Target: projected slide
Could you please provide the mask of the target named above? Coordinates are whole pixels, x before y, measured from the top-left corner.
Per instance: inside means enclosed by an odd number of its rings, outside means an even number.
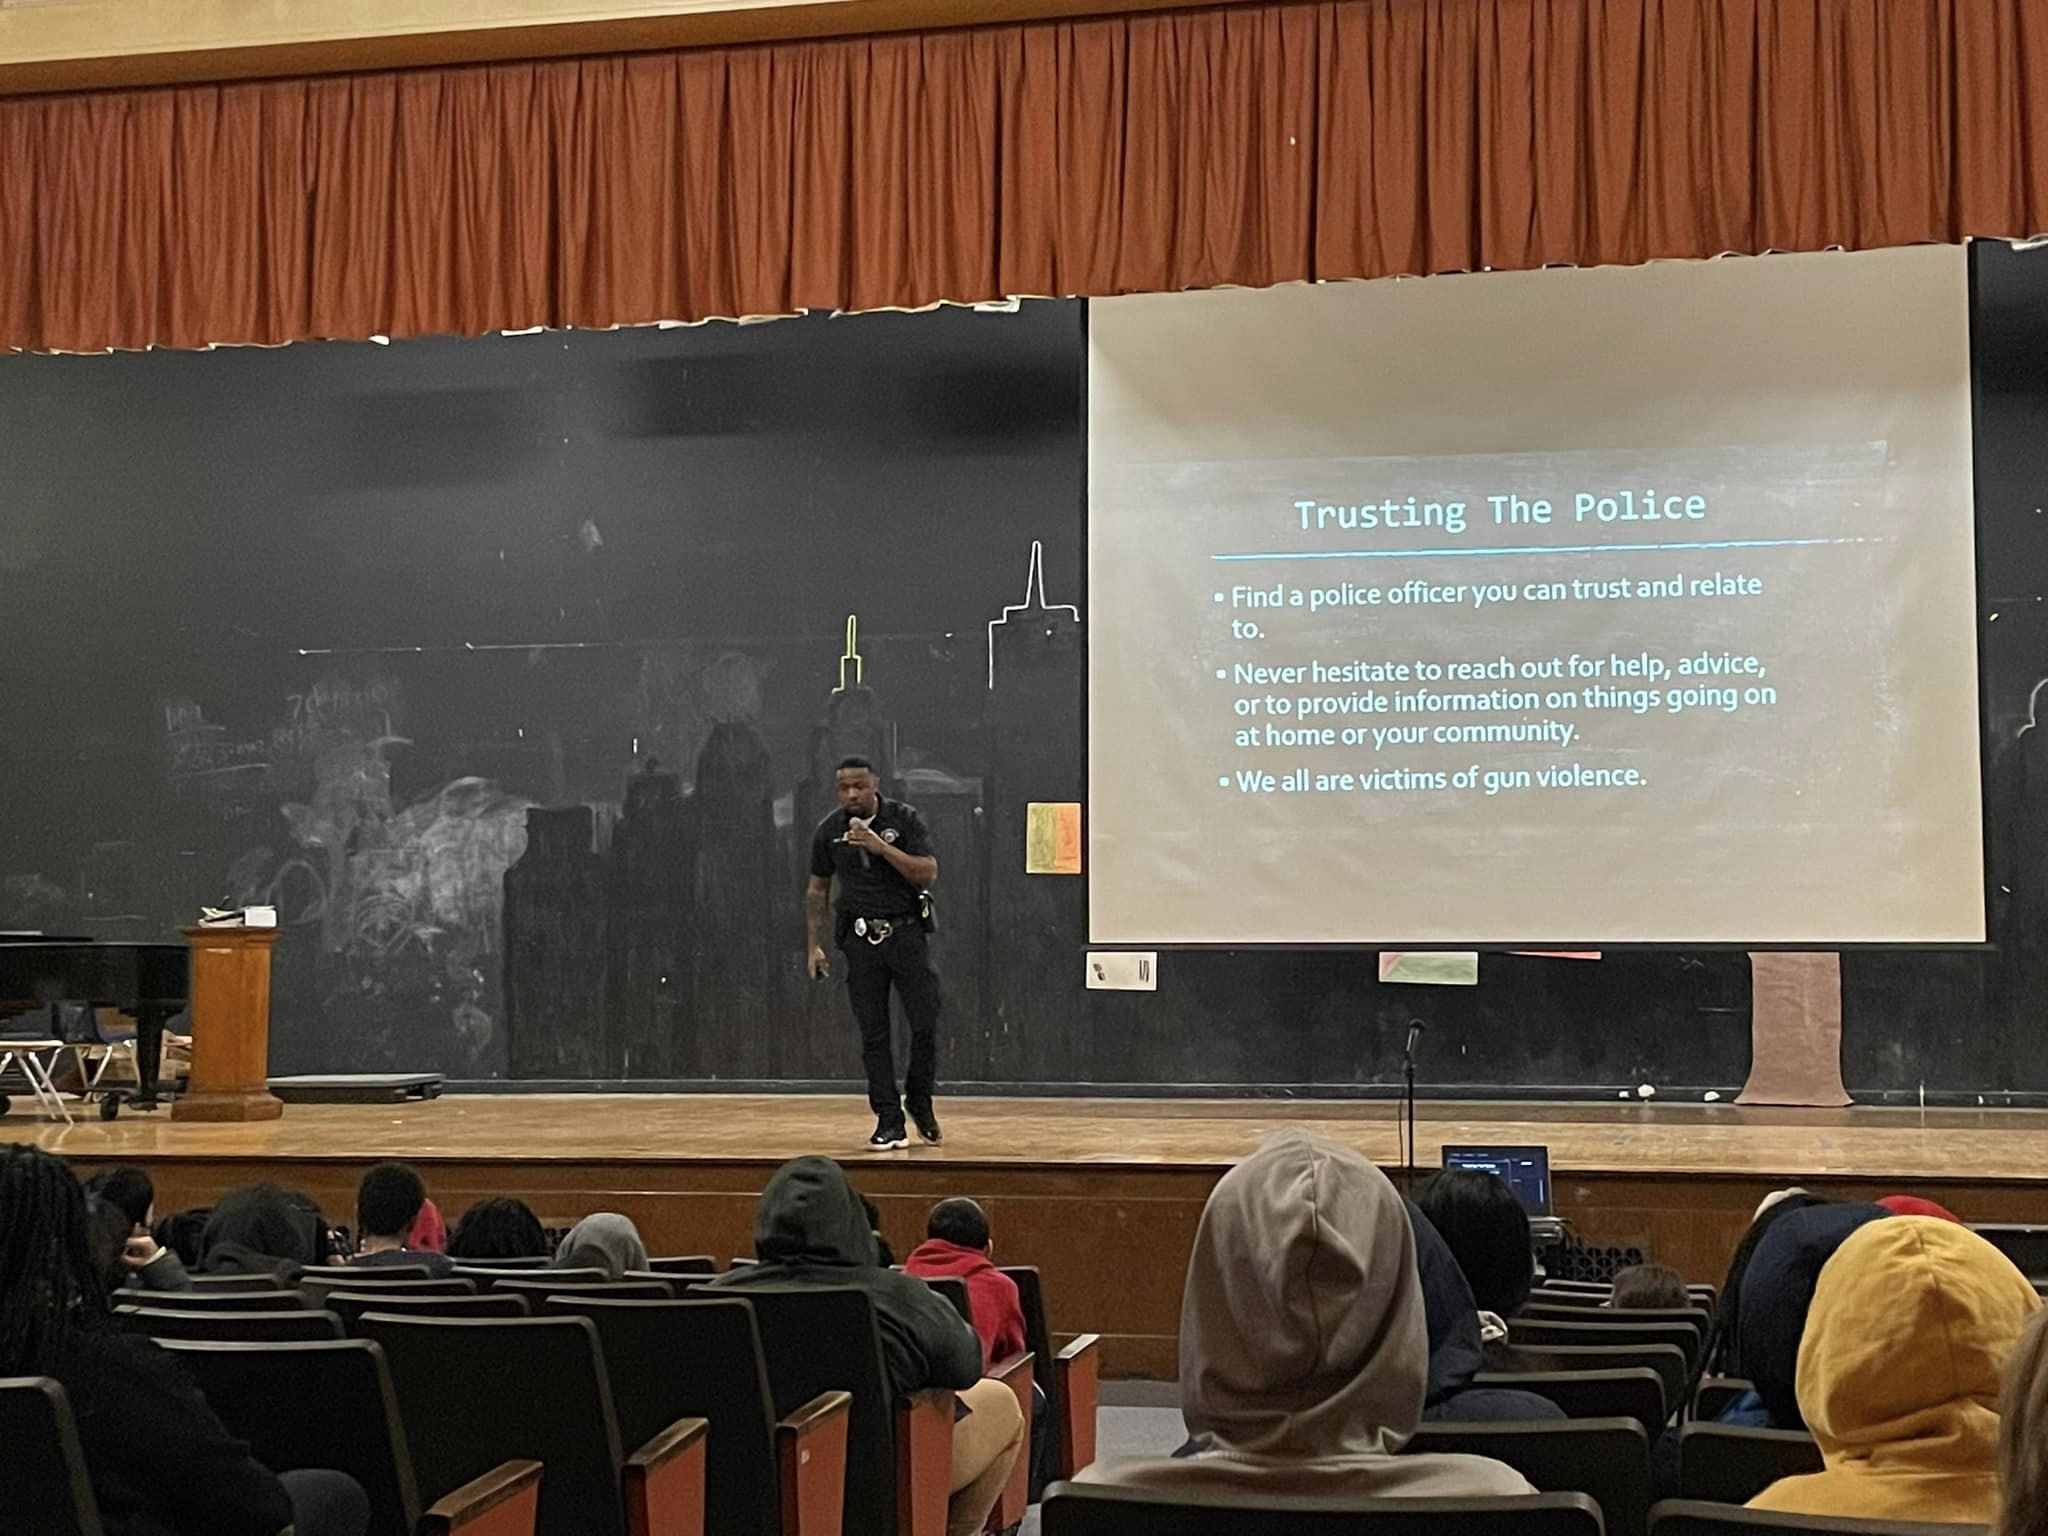
[[[1963,942],[1984,936],[1965,259],[1959,249],[1921,249],[1116,299],[1090,309],[1090,929],[1097,943]]]

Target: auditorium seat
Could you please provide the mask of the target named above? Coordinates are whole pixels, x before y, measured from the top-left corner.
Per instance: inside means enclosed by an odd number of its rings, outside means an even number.
[[[353,1330],[358,1319],[366,1312],[374,1310],[396,1315],[465,1318],[524,1317],[532,1313],[527,1298],[515,1295],[385,1295],[374,1292],[334,1291],[324,1297],[326,1307],[342,1317],[345,1328]]]
[[[623,1451],[595,1328],[581,1317],[474,1320],[406,1317],[372,1311],[358,1319],[357,1331],[384,1349],[415,1466],[425,1482],[463,1482],[506,1460],[544,1459],[538,1536],[693,1536],[703,1526],[705,1421],[680,1419],[632,1451]]]
[[[1670,1343],[1644,1345],[1510,1345],[1510,1350],[1519,1367],[1533,1372],[1598,1371],[1645,1367],[1655,1370],[1664,1384],[1666,1404],[1681,1402],[1691,1379],[1686,1351]]]
[[[151,1291],[125,1287],[113,1292],[114,1303],[140,1306],[157,1310],[253,1312],[258,1311],[297,1311],[309,1308],[309,1300],[301,1292],[268,1286],[261,1290],[233,1292],[185,1292]]]
[[[1519,1314],[1508,1322],[1510,1343],[1540,1348],[1554,1346],[1670,1345],[1681,1350],[1689,1363],[1697,1358],[1704,1343],[1704,1316],[1698,1329],[1687,1322],[1641,1322],[1629,1320],[1629,1313],[1604,1313],[1598,1321],[1563,1321],[1545,1317]]]
[[[1983,1526],[1887,1521],[1862,1518],[1826,1517],[1747,1509],[1739,1506],[1690,1500],[1669,1500],[1658,1503],[1651,1512],[1652,1536],[1956,1536],[1968,1532],[1982,1532]]]
[[[330,1292],[340,1290],[414,1296],[477,1294],[477,1285],[472,1281],[463,1278],[387,1277],[364,1271],[337,1268],[304,1274],[299,1281],[299,1290],[317,1302]]]
[[[1581,1493],[1594,1501],[1602,1512],[1605,1536],[1644,1536],[1652,1495],[1649,1435],[1636,1419],[1617,1418],[1497,1424],[1424,1423],[1407,1448],[1410,1452],[1460,1451],[1495,1458],[1519,1470],[1541,1493]]]
[[[1060,1482],[1049,1488],[1042,1512],[1042,1536],[1359,1536],[1367,1531],[1373,1536],[1603,1536],[1598,1508],[1582,1494],[1545,1494],[1470,1500],[1364,1500],[1212,1494],[1190,1499],[1156,1491]]]
[[[325,1467],[348,1474],[364,1488],[371,1510],[370,1536],[533,1536],[542,1464],[528,1459],[497,1466],[422,1510],[420,1489],[383,1354],[377,1345],[363,1340],[294,1343],[171,1342],[165,1346],[177,1354],[229,1431],[249,1444],[255,1458],[276,1472]],[[423,1479],[428,1496],[435,1492],[434,1482]]]
[[[1710,1422],[1717,1419],[1734,1402],[1753,1389],[1753,1383],[1745,1378],[1710,1376],[1703,1377],[1695,1391],[1692,1407],[1692,1417],[1697,1421]]]
[[[500,1280],[492,1289],[492,1294],[522,1295],[535,1305],[547,1295],[581,1295],[602,1296],[614,1299],[675,1300],[682,1282],[679,1278],[663,1277],[640,1279],[564,1281],[542,1276],[514,1280]]]
[[[1482,1372],[1473,1379],[1472,1387],[1532,1392],[1551,1400],[1571,1419],[1632,1417],[1653,1434],[1668,1422],[1670,1414],[1661,1377],[1647,1366],[1613,1370],[1512,1373]]]
[[[811,1536],[840,1529],[850,1396],[846,1391],[824,1392],[778,1417],[752,1306],[736,1293],[722,1299],[630,1300],[565,1294],[545,1301],[543,1314],[584,1316],[595,1326],[602,1346],[614,1408],[625,1443],[638,1443],[681,1417],[708,1420],[706,1536]]]
[[[1971,1229],[2001,1251],[2031,1281],[2048,1281],[2048,1226],[2025,1224],[1972,1224]]]
[[[26,1536],[101,1536],[102,1528],[70,1406],[61,1385],[47,1378],[23,1377],[0,1380],[0,1446],[5,1446],[6,1472],[0,1483],[0,1507],[7,1509],[6,1528]]]
[[[455,1277],[470,1281],[479,1292],[489,1292],[501,1282],[548,1278],[560,1283],[571,1284],[606,1281],[608,1277],[603,1270],[595,1268],[577,1268],[551,1269],[544,1265],[531,1268],[500,1268],[457,1264],[453,1272]]]
[[[715,1275],[718,1271],[718,1264],[715,1257],[709,1254],[650,1258],[647,1272],[659,1275]]]
[[[925,1277],[927,1284],[948,1302],[970,1328],[975,1325],[971,1299],[964,1279],[957,1277]]]
[[[432,1270],[425,1263],[417,1264],[390,1264],[359,1266],[351,1264],[333,1265],[307,1271],[308,1275],[317,1278],[352,1276],[378,1282],[424,1281],[434,1278]]]
[[[194,1274],[188,1277],[191,1292],[178,1294],[221,1294],[231,1292],[249,1292],[272,1291],[279,1289],[277,1280],[269,1275],[222,1274],[218,1275]]]
[[[341,1320],[335,1313],[323,1310],[226,1312],[161,1310],[124,1305],[116,1308],[115,1315],[125,1331],[161,1340],[261,1341],[274,1342],[340,1339],[344,1332]]]
[[[1692,1328],[1697,1340],[1691,1351],[1695,1356],[1704,1344],[1711,1320],[1703,1308],[1648,1309],[1644,1308],[1614,1309],[1532,1301],[1509,1322],[1511,1336],[1528,1320],[1607,1327],[1646,1325],[1680,1325]]]
[[[1743,1504],[1781,1478],[1822,1471],[1823,1463],[1815,1440],[1805,1432],[1700,1423],[1684,1426],[1679,1437],[1679,1494],[1686,1499]]]
[[[823,1394],[842,1389],[853,1396],[848,1423],[843,1536],[913,1536],[943,1528],[948,1496],[955,1394],[950,1391],[922,1391],[900,1409],[893,1404],[873,1305],[865,1292],[853,1287],[747,1289],[761,1339],[776,1413],[786,1417]],[[692,1295],[722,1298],[729,1293],[698,1289]]]
[[[1034,1371],[1034,1381],[1047,1394],[1050,1424],[1057,1441],[1052,1476],[1070,1479],[1095,1460],[1099,1388],[1099,1335],[1081,1334],[1055,1355],[1041,1273],[1036,1266],[1004,1266],[1001,1271],[1017,1284],[1025,1328],[1026,1346],[1039,1364]]]

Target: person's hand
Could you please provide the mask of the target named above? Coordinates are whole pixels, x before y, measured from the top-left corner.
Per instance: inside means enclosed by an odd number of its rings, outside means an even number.
[[[162,1251],[152,1237],[146,1234],[135,1234],[126,1239],[121,1259],[129,1269],[140,1269],[160,1257]]]
[[[822,946],[814,945],[810,947],[808,958],[808,969],[810,977],[815,980],[828,978],[830,971],[830,962],[826,951]]]
[[[883,852],[888,845],[870,824],[851,818],[845,840],[851,846],[870,852]]]

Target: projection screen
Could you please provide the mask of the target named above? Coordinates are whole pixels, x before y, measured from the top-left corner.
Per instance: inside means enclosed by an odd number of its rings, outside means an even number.
[[[1096,944],[1954,943],[1984,939],[1966,254],[1954,247],[1116,298],[1089,307],[1089,935]]]

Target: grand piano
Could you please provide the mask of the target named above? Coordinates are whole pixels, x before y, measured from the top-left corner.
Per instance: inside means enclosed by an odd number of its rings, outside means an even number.
[[[86,1003],[117,1009],[136,1017],[138,1086],[135,1108],[155,1108],[165,1020],[188,1004],[189,992],[189,948],[183,941],[159,943],[99,942],[85,938],[22,933],[0,933],[0,1027],[22,1028],[16,1017],[67,1003]],[[63,1031],[52,1028],[52,1038],[63,1037]]]

